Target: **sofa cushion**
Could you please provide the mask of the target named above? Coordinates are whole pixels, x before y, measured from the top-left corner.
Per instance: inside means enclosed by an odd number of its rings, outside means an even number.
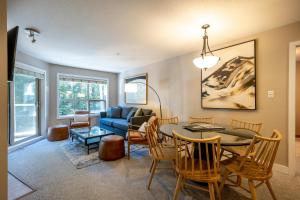
[[[110,107],[107,112],[107,117],[112,118],[120,118],[121,116],[121,108],[119,107]]]
[[[150,109],[142,109],[143,114],[144,116],[149,115],[153,114],[152,113],[152,110]]]
[[[128,129],[128,121],[125,119],[113,119],[112,126],[119,129],[126,130]]]
[[[132,116],[133,117],[134,116],[136,111],[132,109],[127,116],[127,121],[129,122]]]
[[[108,126],[112,126],[112,122],[116,119],[108,118],[101,118],[100,121],[100,123]]]
[[[138,108],[134,115],[134,117],[143,116],[143,113],[141,108]]]
[[[132,107],[120,107],[122,110],[121,114],[121,118],[126,119],[127,119],[128,114],[129,114],[132,109]]]

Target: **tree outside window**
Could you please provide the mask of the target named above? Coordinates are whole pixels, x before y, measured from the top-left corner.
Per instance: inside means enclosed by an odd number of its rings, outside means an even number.
[[[90,111],[90,113],[99,113],[106,110],[107,92],[107,81],[93,81],[82,79],[75,79],[71,77],[62,76],[64,77],[59,77],[58,82],[58,91],[59,103],[58,110],[59,116],[66,116],[71,115],[75,113],[75,111],[82,110]]]

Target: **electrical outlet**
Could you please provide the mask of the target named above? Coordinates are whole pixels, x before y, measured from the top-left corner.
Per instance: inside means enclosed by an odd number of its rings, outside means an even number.
[[[270,90],[268,91],[267,92],[267,97],[270,98],[274,98],[275,95],[274,90]]]

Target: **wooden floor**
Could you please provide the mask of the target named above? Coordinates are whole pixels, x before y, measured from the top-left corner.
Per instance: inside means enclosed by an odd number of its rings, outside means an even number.
[[[28,194],[34,192],[34,190],[18,179],[13,175],[9,173],[8,174],[8,200],[15,200]]]

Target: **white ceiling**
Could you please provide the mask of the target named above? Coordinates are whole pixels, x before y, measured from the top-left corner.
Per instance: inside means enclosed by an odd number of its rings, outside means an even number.
[[[23,29],[28,26],[34,26],[40,30],[41,34],[36,43],[32,44],[24,31],[19,32],[19,50],[33,56],[50,63],[106,71],[119,72],[142,66],[197,50],[201,50],[202,40],[201,25],[208,23],[212,26],[208,31],[210,45],[220,44],[252,34],[264,31],[300,20],[300,0],[230,0],[184,0],[71,0],[8,0],[8,28],[18,25]]]

